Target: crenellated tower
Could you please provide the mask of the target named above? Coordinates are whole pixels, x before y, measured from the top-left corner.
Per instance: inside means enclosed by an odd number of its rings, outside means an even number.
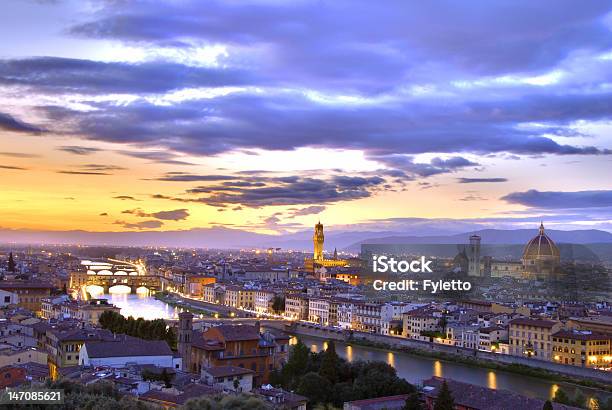
[[[314,253],[313,257],[314,261],[324,261],[324,256],[323,252],[324,248],[324,238],[323,225],[319,222],[315,225],[315,229],[313,237]]]

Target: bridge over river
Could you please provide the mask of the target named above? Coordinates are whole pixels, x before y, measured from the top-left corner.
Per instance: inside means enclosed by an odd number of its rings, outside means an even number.
[[[110,289],[115,286],[128,286],[133,294],[140,288],[158,291],[162,289],[162,281],[159,276],[148,274],[145,266],[141,263],[111,259],[104,259],[102,260],[81,260],[82,270],[72,272],[70,276],[70,289],[80,290],[89,286],[98,286],[102,288],[105,293],[109,293]]]

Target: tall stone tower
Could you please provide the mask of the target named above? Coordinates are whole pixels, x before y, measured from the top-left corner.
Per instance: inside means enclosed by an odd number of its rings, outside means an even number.
[[[187,372],[191,372],[191,349],[193,329],[193,314],[185,311],[179,314],[178,343],[177,342],[178,351],[182,359],[183,370]]]
[[[481,237],[477,235],[470,235],[470,245],[469,254],[468,261],[469,259],[468,274],[470,276],[481,276],[480,265],[480,259]]]
[[[322,261],[324,258],[323,252],[324,240],[323,225],[319,222],[315,226],[314,237],[313,235],[314,250],[313,261]]]

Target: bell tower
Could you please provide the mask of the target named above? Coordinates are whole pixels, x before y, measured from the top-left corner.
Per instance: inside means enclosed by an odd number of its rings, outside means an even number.
[[[186,311],[179,314],[178,342],[177,345],[178,351],[182,359],[182,365],[183,371],[190,372],[191,370],[191,349],[193,329],[193,314]]]
[[[315,229],[313,237],[314,251],[313,257],[314,261],[321,261],[324,259],[323,250],[324,242],[324,238],[323,225],[319,222],[315,225]]]

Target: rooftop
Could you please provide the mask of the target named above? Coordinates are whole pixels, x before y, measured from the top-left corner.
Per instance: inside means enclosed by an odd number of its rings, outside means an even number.
[[[134,338],[120,341],[102,341],[86,342],[84,346],[89,358],[120,357],[143,356],[172,356],[172,352],[166,341],[151,341]]]
[[[492,389],[471,384],[461,382],[450,379],[446,379],[447,384],[451,392],[454,399],[455,405],[463,406],[475,410],[541,410],[545,402],[544,400],[523,396],[506,390]],[[437,377],[433,377],[423,382],[425,388],[425,396],[432,398],[436,398],[440,387],[445,379]],[[572,410],[578,408],[557,403],[553,403],[553,410]]]
[[[203,371],[209,374],[214,377],[222,377],[243,375],[247,374],[251,374],[255,373],[252,370],[244,368],[232,366],[215,366],[213,367],[204,368]]]

